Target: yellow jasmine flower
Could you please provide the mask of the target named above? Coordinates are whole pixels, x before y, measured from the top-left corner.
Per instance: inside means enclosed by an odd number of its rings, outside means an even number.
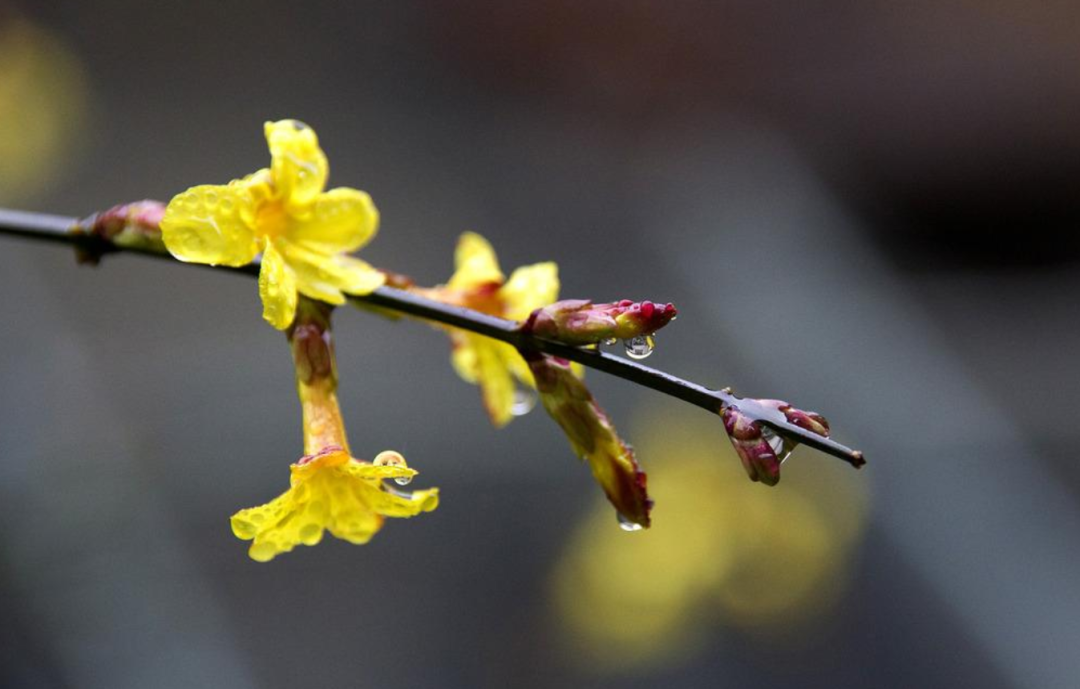
[[[291,465],[290,489],[267,504],[239,511],[231,519],[232,530],[238,538],[253,541],[248,556],[257,561],[264,562],[301,544],[311,546],[320,542],[326,529],[336,537],[357,545],[367,543],[381,527],[385,517],[409,517],[434,510],[438,504],[438,489],[422,490],[407,494],[387,490],[381,482],[385,479],[409,480],[417,474],[396,452],[384,452],[376,457],[373,464],[353,459],[343,448],[331,446],[314,455],[308,455]]]
[[[262,252],[259,286],[264,318],[277,329],[286,329],[295,317],[298,293],[332,304],[344,304],[344,294],[369,294],[384,283],[384,275],[365,262],[345,254],[361,248],[377,233],[378,213],[367,193],[346,187],[323,191],[330,171],[313,129],[295,119],[265,123],[265,133],[271,155],[271,166],[225,185],[202,185],[191,188],[171,199],[160,225],[164,242],[169,251],[180,261],[231,266],[249,265]]]
[[[338,385],[331,325],[331,306],[301,296],[295,321],[286,331],[292,353],[303,420],[304,456],[291,466],[290,489],[267,504],[239,511],[231,519],[232,530],[238,538],[254,541],[249,549],[250,557],[258,561],[267,561],[299,544],[314,545],[321,541],[324,531],[355,544],[365,544],[381,527],[385,517],[407,517],[434,510],[438,504],[438,489],[419,490],[410,494],[397,491],[384,484],[384,479],[395,479],[400,486],[409,483],[418,472],[408,467],[402,455],[391,451],[381,452],[371,464],[355,459],[350,454],[343,418],[337,396]]]
[[[467,231],[459,240],[455,254],[455,273],[446,285],[426,292],[430,296],[441,301],[471,308],[484,313],[512,320],[523,321],[536,309],[557,300],[560,286],[555,262],[545,262],[519,268],[506,280],[491,244],[479,234]],[[466,381],[480,386],[485,407],[494,425],[500,428],[511,420],[514,403],[515,381],[535,389],[535,382],[527,364],[513,346],[475,334],[459,330],[451,330],[452,363],[459,376]]]

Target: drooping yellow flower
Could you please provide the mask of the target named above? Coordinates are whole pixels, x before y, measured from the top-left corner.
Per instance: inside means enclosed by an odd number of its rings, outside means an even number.
[[[250,557],[258,561],[267,561],[299,544],[314,545],[321,541],[324,531],[355,544],[365,544],[381,527],[385,517],[409,517],[434,510],[438,504],[438,489],[417,490],[411,493],[400,492],[384,484],[384,479],[394,479],[401,485],[408,483],[418,472],[408,467],[402,455],[392,451],[381,452],[371,464],[351,457],[342,415],[337,396],[337,377],[330,316],[332,307],[301,296],[295,321],[286,333],[292,352],[302,413],[305,456],[291,466],[290,489],[265,505],[238,511],[231,519],[232,530],[238,538],[254,541],[249,549]]]
[[[355,460],[341,447],[328,447],[317,454],[306,456],[291,466],[290,489],[269,503],[240,511],[231,518],[232,531],[239,538],[253,541],[248,553],[252,559],[264,562],[301,544],[311,546],[320,542],[326,529],[335,537],[357,544],[366,544],[380,528],[385,517],[409,517],[434,510],[438,504],[438,489],[421,490],[408,494],[387,490],[381,482],[385,479],[409,480],[418,472],[407,467],[400,455],[394,452],[385,452],[376,457],[373,464]]]
[[[555,262],[545,262],[518,268],[506,280],[490,243],[477,233],[467,232],[460,237],[455,254],[455,273],[445,286],[426,292],[436,299],[507,319],[520,321],[526,319],[532,311],[557,300],[560,286]],[[480,386],[485,407],[494,425],[500,427],[511,421],[515,392],[515,380],[534,389],[535,383],[528,366],[515,348],[505,343],[461,330],[451,330],[452,349],[452,363],[459,376],[466,381]]]
[[[332,304],[344,303],[344,293],[366,295],[383,284],[385,276],[367,263],[347,254],[365,245],[377,232],[378,213],[367,193],[349,188],[337,188],[323,192],[330,169],[313,130],[296,119],[265,123],[265,132],[271,155],[271,166],[225,185],[202,185],[191,188],[171,199],[160,226],[167,249],[180,261],[231,266],[247,265],[262,253],[259,287],[264,318],[276,328],[286,329],[295,316],[298,293]]]

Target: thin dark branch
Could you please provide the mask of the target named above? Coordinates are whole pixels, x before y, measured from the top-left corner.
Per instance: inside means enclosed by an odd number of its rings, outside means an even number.
[[[788,422],[783,415],[754,407],[753,401],[740,399],[727,390],[714,390],[633,361],[602,352],[535,337],[521,331],[519,323],[461,307],[449,305],[392,287],[383,287],[366,296],[349,296],[350,300],[360,305],[373,306],[466,330],[510,344],[520,349],[533,349],[587,366],[685,401],[715,414],[724,406],[735,404],[790,441],[806,445],[841,459],[857,467],[865,463],[861,453]],[[97,255],[117,251],[123,251],[172,260],[171,256],[143,248],[123,248],[115,246],[97,236],[74,231],[80,221],[76,218],[0,209],[0,233],[73,245],[86,249]],[[251,265],[231,270],[257,276],[257,265]]]

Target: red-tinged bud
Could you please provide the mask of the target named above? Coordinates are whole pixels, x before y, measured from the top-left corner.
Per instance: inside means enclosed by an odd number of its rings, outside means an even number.
[[[733,406],[726,406],[721,411],[724,427],[751,481],[759,481],[771,486],[776,485],[780,479],[780,459],[764,435],[764,429],[760,423],[751,419]]]
[[[621,440],[605,412],[598,404],[584,383],[574,375],[567,361],[530,351],[525,355],[536,382],[541,401],[549,414],[562,428],[575,452],[588,463],[594,477],[618,512],[624,529],[649,528],[652,501],[648,498],[645,473],[640,470],[631,447]]]
[[[336,382],[335,359],[330,324],[330,307],[320,302],[303,298],[300,302],[295,320],[286,332],[292,350],[297,380],[306,385],[310,385],[320,380],[329,380],[332,384]]]
[[[118,205],[89,217],[79,223],[71,230],[75,233],[86,235],[102,241],[97,245],[89,245],[82,247],[77,256],[80,262],[97,263],[102,253],[113,247],[165,253],[166,249],[161,237],[160,223],[165,211],[165,204],[152,200],[143,200],[130,203]]]
[[[778,400],[745,399],[736,404],[723,406],[720,413],[727,433],[750,479],[772,486],[780,481],[780,466],[796,445],[780,436],[761,421],[765,420],[777,421],[782,420],[824,437],[829,437],[829,425],[825,418],[819,414],[798,409],[785,402]]]
[[[677,315],[677,310],[673,304],[656,304],[650,301],[644,301],[639,304],[632,304],[620,313],[615,316],[617,327],[612,336],[621,339],[629,339],[642,335],[652,334],[672,321]]]
[[[597,344],[606,340],[619,339],[629,339],[654,333],[672,321],[678,313],[673,304],[658,304],[648,301],[637,303],[626,299],[618,302],[595,304],[588,300],[563,300],[534,311],[525,325],[526,331],[540,337],[578,346]]]

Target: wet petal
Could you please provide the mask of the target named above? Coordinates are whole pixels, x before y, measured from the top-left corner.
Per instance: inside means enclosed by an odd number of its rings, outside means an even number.
[[[319,146],[317,137],[312,129],[305,124],[296,120],[283,120],[276,122],[267,122],[264,127],[266,137],[272,158],[271,171],[275,187],[291,212],[299,217],[313,203],[325,187],[329,172],[328,163],[325,155]]]
[[[263,318],[278,330],[284,330],[291,324],[295,316],[298,300],[296,279],[293,272],[285,263],[284,259],[272,243],[268,243],[263,254],[259,278],[259,290],[263,305]]]
[[[332,257],[332,263],[339,280],[340,289],[348,294],[359,295],[369,294],[383,285],[386,280],[386,275],[366,262],[352,256],[337,254]]]
[[[377,512],[386,516],[402,518],[415,516],[423,512],[429,512],[437,508],[439,500],[439,489],[427,489],[410,492],[395,491],[391,492],[379,487],[368,491],[366,495],[369,505]]]
[[[281,247],[286,263],[295,271],[297,290],[306,296],[332,304],[339,305],[346,302],[341,290],[341,277],[335,269],[332,256],[306,249],[294,243],[282,243]]]
[[[341,466],[342,472],[354,478],[377,482],[385,479],[400,478],[413,478],[419,473],[415,470],[406,466],[389,464],[385,465],[377,465],[353,460]]]
[[[363,191],[347,188],[336,188],[318,196],[303,220],[297,220],[290,224],[287,235],[288,240],[301,243],[312,249],[326,253],[349,252],[354,251],[366,244],[376,235],[379,215],[369,195]]]
[[[504,276],[500,268],[493,248],[489,242],[479,234],[472,232],[466,232],[460,236],[455,253],[455,272],[447,286],[456,289],[466,289],[494,282],[498,283],[504,281]]]
[[[259,250],[253,230],[244,218],[253,217],[251,196],[239,185],[201,185],[189,189],[173,198],[168,205],[161,223],[162,238],[171,254],[181,261],[216,265],[241,266],[252,262]]]
[[[499,291],[504,303],[504,317],[513,320],[526,320],[533,310],[552,303],[557,300],[560,287],[557,265],[553,262],[545,262],[519,268],[515,270],[508,281]]]
[[[296,273],[298,290],[307,296],[333,304],[342,304],[345,300],[343,292],[360,295],[370,293],[385,283],[385,275],[365,262],[354,257],[338,254],[328,254],[312,250],[302,245],[291,243],[283,243],[283,250],[286,262]]]

